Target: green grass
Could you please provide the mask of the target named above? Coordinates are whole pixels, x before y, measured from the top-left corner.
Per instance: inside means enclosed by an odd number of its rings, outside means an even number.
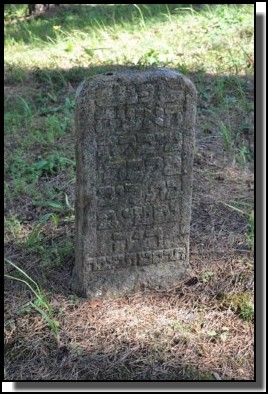
[[[22,150],[34,150],[38,144],[42,148],[56,144],[67,133],[73,129],[73,111],[74,103],[73,92],[67,92],[70,82],[79,82],[88,76],[114,68],[131,66],[135,67],[166,66],[175,68],[188,75],[195,73],[200,82],[197,86],[200,98],[206,100],[212,111],[211,118],[216,117],[218,134],[222,137],[225,149],[229,153],[236,156],[237,161],[244,165],[252,158],[252,153],[242,137],[243,131],[246,127],[252,133],[252,123],[245,118],[244,113],[253,113],[252,103],[247,96],[245,82],[241,80],[241,75],[252,75],[254,65],[248,61],[253,55],[253,5],[206,5],[193,8],[189,5],[149,5],[127,5],[98,5],[93,7],[78,5],[57,8],[57,12],[28,20],[16,19],[27,11],[27,5],[5,5],[5,19],[14,18],[13,23],[5,24],[5,76],[7,85],[26,84],[33,89],[18,91],[6,96],[5,105],[5,134],[20,142],[23,138]],[[243,121],[235,125],[232,117],[235,112],[241,111],[245,112],[239,115]],[[206,76],[211,76],[209,83]]]
[[[42,253],[43,257],[43,259],[42,266],[46,269],[48,269],[54,267],[58,268],[62,267],[62,266],[67,259],[74,256],[74,249],[73,240],[69,238],[61,240],[57,240],[53,242],[50,248],[45,248],[44,252]]]
[[[40,286],[24,271],[15,264],[7,259],[4,260],[8,263],[12,268],[16,270],[18,274],[17,276],[5,274],[5,278],[19,282],[20,282],[27,286],[35,297],[34,301],[29,302],[30,308],[23,308],[23,312],[28,312],[32,309],[34,309],[41,314],[42,318],[46,321],[51,330],[51,331],[56,338],[58,337],[58,325],[57,321],[53,318],[53,310],[49,303],[45,294],[40,288]]]
[[[228,294],[222,293],[221,298],[222,302],[225,307],[235,311],[240,318],[247,322],[252,321],[253,321],[254,317],[254,304],[252,295],[245,293]]]
[[[190,71],[203,69],[210,73],[228,73],[237,74],[249,72],[248,61],[253,52],[253,5],[206,5],[196,10],[184,5],[139,5],[128,4],[124,5],[99,5],[95,7],[87,7],[79,5],[70,5],[68,13],[62,7],[56,16],[31,19],[28,23],[21,21],[5,26],[6,47],[5,62],[9,67],[20,66],[24,68],[70,68],[78,65],[93,66],[104,64],[151,65],[156,64],[168,65]]]

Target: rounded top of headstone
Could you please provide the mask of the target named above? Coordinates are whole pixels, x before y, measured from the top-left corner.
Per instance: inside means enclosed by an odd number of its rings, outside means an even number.
[[[166,81],[170,84],[174,83],[177,89],[180,86],[187,91],[188,94],[195,97],[196,95],[196,89],[192,81],[185,76],[181,73],[175,70],[167,68],[152,68],[150,69],[131,69],[120,71],[113,71],[93,76],[82,82],[78,87],[76,93],[76,98],[80,97],[89,91],[94,92],[94,90],[103,87],[111,86],[117,83],[127,84],[135,82],[135,84],[142,84],[147,82],[150,83],[159,80]]]

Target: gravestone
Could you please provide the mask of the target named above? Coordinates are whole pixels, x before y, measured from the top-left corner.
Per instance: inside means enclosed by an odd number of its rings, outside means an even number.
[[[115,297],[148,288],[155,289],[164,289],[176,283],[184,274],[189,262],[189,241],[192,185],[192,168],[194,144],[194,130],[196,106],[196,91],[192,82],[181,74],[169,69],[156,69],[144,71],[127,71],[95,76],[84,82],[78,88],[76,97],[77,167],[76,206],[76,259],[72,278],[73,288],[81,295],[92,299]]]

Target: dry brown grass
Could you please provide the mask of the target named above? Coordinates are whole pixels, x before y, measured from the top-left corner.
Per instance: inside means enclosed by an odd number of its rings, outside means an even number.
[[[253,321],[244,321],[239,312],[239,306],[235,300],[238,295],[247,295],[253,303],[253,273],[252,254],[244,240],[244,234],[247,224],[244,217],[227,209],[217,200],[240,193],[248,179],[244,173],[244,179],[237,169],[224,172],[227,181],[218,188],[212,183],[209,194],[208,182],[201,171],[195,165],[195,176],[199,178],[195,183],[191,240],[191,266],[188,275],[173,288],[168,291],[149,291],[111,301],[93,302],[73,297],[68,286],[71,270],[71,262],[60,270],[54,269],[44,272],[38,268],[39,260],[26,261],[21,254],[21,264],[50,292],[50,301],[60,328],[58,340],[54,338],[44,320],[34,312],[21,314],[21,306],[28,302],[31,295],[17,283],[7,282],[5,308],[6,315],[5,332],[5,367],[11,380],[196,380],[251,380],[254,376]],[[15,257],[14,250],[7,249],[7,254]],[[248,198],[249,190],[245,187],[245,194]]]
[[[194,275],[180,282],[176,287],[165,292],[146,292],[112,301],[94,302],[79,300],[75,303],[68,301],[68,297],[61,295],[53,295],[51,303],[57,312],[56,318],[60,324],[59,339],[55,341],[43,320],[34,313],[14,318],[15,312],[22,300],[21,294],[9,300],[8,305],[14,307],[7,312],[7,324],[5,329],[6,359],[6,369],[13,380],[95,380],[124,379],[128,380],[201,379],[212,379],[215,373],[222,379],[240,379],[250,380],[253,376],[253,327],[252,322],[246,324],[235,311],[218,300],[219,294],[225,293],[234,294],[246,290],[249,286],[251,270],[245,266],[246,260],[232,259],[228,258],[224,261],[211,262],[210,267],[214,274],[208,283],[202,280],[204,268],[195,270]],[[226,331],[226,339],[222,341],[220,334]],[[212,329],[218,334],[214,337],[209,336]]]

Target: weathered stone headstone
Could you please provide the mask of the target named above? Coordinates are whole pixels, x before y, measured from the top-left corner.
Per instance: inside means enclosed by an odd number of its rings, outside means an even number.
[[[196,106],[196,91],[192,82],[179,73],[168,69],[156,69],[147,71],[128,71],[95,76],[82,83],[78,89],[76,98],[77,164],[76,209],[76,259],[73,274],[73,286],[81,295],[91,298],[114,297],[147,288],[166,288],[180,279],[186,270],[189,260],[189,242],[192,182],[192,167],[194,143],[194,130]]]

